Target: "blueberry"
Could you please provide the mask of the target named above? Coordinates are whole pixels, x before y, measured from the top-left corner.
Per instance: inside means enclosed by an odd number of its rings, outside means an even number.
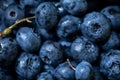
[[[59,43],[58,42],[50,41],[45,41],[41,47],[39,54],[39,55],[41,59],[41,60],[47,64],[54,66],[56,66],[62,62],[63,60],[63,55],[62,50]]]
[[[104,75],[108,77],[109,80],[119,80],[120,78],[120,65],[119,67],[120,63],[120,50],[112,50],[114,49],[110,50],[109,52],[103,54],[101,59],[100,66],[100,70]]]
[[[36,80],[54,80],[53,76],[48,72],[43,72],[39,74]]]
[[[75,78],[75,71],[69,66],[68,62],[66,62],[59,64],[56,68],[54,74],[54,75],[57,79],[58,80],[74,80]],[[78,65],[74,62],[71,62],[72,66],[76,67]]]
[[[22,52],[18,59],[16,63],[16,73],[22,77],[28,79],[32,79],[36,77],[36,76],[40,71],[42,67],[42,63],[40,59],[39,60],[39,56],[32,54],[24,52]]]
[[[13,65],[13,64],[16,59],[19,52],[19,48],[17,42],[15,41],[16,40],[10,37],[8,37],[0,39],[0,66],[1,66],[5,67],[3,66],[8,67],[11,65]]]
[[[120,41],[118,33],[114,32],[112,32],[111,35],[106,43],[102,46],[103,50],[108,51],[111,49],[115,49],[119,48]]]
[[[77,38],[73,41],[73,42],[71,46],[71,55],[75,61],[79,62],[83,60],[85,60],[91,63],[95,62],[97,59],[99,55],[99,49],[97,45],[88,40],[84,37],[79,37]]]
[[[112,26],[112,27],[114,30],[118,30],[119,29],[120,31],[120,22],[119,24],[120,20],[120,7],[118,6],[109,6],[104,8],[101,10],[101,14],[102,12],[105,16],[106,14],[106,17],[110,19]]]
[[[23,27],[19,29],[16,35],[16,39],[18,43],[23,50],[27,52],[34,52],[39,50],[41,44],[41,40],[40,36],[38,36],[33,32],[32,28],[27,27]]]
[[[5,16],[5,20],[4,20],[6,24],[6,26],[10,26],[11,25],[17,21],[23,18],[24,18],[25,14],[24,16],[24,10],[20,8],[20,6],[16,4],[12,4],[8,6],[5,11],[4,16]]]
[[[86,14],[86,15],[82,24],[81,29],[82,32],[85,37],[86,37],[91,41],[96,42],[100,42],[106,40],[110,35],[111,29],[111,25],[109,20],[102,14],[98,12],[93,12]]]
[[[54,4],[51,2],[44,2],[40,4],[39,5],[36,10],[35,14],[36,18],[35,18],[37,25],[39,28],[50,29],[54,27],[57,23],[58,19],[58,17],[57,16],[59,15],[57,15],[58,11]]]
[[[84,13],[87,9],[87,1],[85,0],[60,0],[61,3],[63,7],[66,11],[69,11],[67,12],[73,15],[79,15]]]
[[[93,68],[91,64],[85,61],[83,61],[79,63],[76,68],[75,73],[76,80],[93,80],[94,72],[93,73]]]
[[[15,80],[13,78],[9,73],[9,72],[1,68],[0,69],[0,80]]]
[[[59,23],[57,29],[57,33],[58,37],[62,38],[65,39],[63,38],[68,39],[66,38],[71,39],[71,37],[72,37],[77,33],[76,30],[77,32],[82,22],[81,23],[81,19],[78,18],[70,15],[67,15],[63,17],[62,18]]]

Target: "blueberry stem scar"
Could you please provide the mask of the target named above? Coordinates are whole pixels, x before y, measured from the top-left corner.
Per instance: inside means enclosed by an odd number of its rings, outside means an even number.
[[[36,17],[34,16],[30,17],[28,17],[15,22],[14,24],[7,28],[2,32],[0,32],[0,37],[6,36],[9,35],[16,26],[21,23],[24,22],[32,23],[33,22],[29,19],[34,19]]]
[[[69,59],[67,59],[68,64],[73,70],[77,70],[76,69],[71,63]]]

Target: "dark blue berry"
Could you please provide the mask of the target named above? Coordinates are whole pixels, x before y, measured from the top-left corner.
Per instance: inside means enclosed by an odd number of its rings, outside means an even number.
[[[16,63],[16,73],[20,76],[27,79],[32,79],[36,77],[36,76],[40,71],[42,67],[42,64],[40,58],[39,60],[39,56],[32,54],[24,52],[22,52],[18,59]]]
[[[85,61],[83,61],[79,63],[76,68],[75,73],[76,80],[93,80],[94,72],[93,73],[93,68],[91,64]]]
[[[114,32],[112,32],[111,35],[106,43],[102,46],[103,50],[108,51],[111,49],[115,49],[119,48],[120,44],[119,46],[120,42],[120,41],[118,33]]]
[[[66,62],[59,64],[56,68],[54,74],[54,75],[57,79],[58,80],[74,80],[75,78],[75,71],[69,66],[68,62]],[[78,65],[74,62],[71,62],[72,66],[76,67]]]
[[[4,16],[5,16],[5,20],[4,20],[6,24],[6,26],[10,26],[11,25],[17,21],[23,18],[24,18],[25,14],[24,16],[24,10],[20,8],[20,6],[16,4],[12,4],[8,6],[5,11]]]
[[[99,53],[99,49],[97,45],[88,40],[84,37],[80,37],[76,38],[73,42],[71,46],[71,53],[72,57],[75,61],[79,62],[83,60],[85,60],[91,63],[95,62],[97,60]]]
[[[16,59],[19,52],[19,48],[17,43],[13,38],[8,37],[0,39],[0,66],[4,66],[2,67],[6,66],[4,67],[9,67],[9,66],[14,64],[14,62]]]
[[[104,75],[108,77],[109,80],[119,80],[120,78],[120,50],[112,50],[114,49],[110,50],[109,52],[103,54],[101,59],[100,66],[100,70]]]
[[[54,80],[53,76],[48,72],[43,72],[39,74],[36,80]]]
[[[35,17],[37,25],[39,28],[50,29],[54,27],[57,23],[58,19],[58,17],[57,16],[59,15],[57,15],[58,11],[54,4],[51,2],[44,2],[40,4],[37,8],[35,13],[36,19]]]
[[[69,39],[75,35],[76,33],[77,35],[77,32],[81,24],[81,19],[78,18],[70,15],[69,15],[62,17],[62,18],[58,24],[57,31],[58,38],[59,37],[64,39],[65,37],[65,39],[69,38]]]
[[[112,26],[113,29],[118,30],[119,29],[120,31],[120,7],[118,6],[109,6],[104,8],[101,10],[101,14],[102,12],[106,17],[110,19]]]
[[[87,1],[85,0],[60,0],[61,3],[63,7],[66,11],[69,11],[67,12],[73,15],[79,15],[84,13],[87,9]]]
[[[81,30],[84,36],[88,38],[89,40],[94,42],[98,42],[106,40],[109,36],[111,31],[111,25],[109,20],[102,14],[98,12],[90,12],[92,13],[88,13],[85,17],[81,27]]]
[[[58,42],[50,41],[45,41],[42,46],[40,50],[39,55],[42,61],[46,63],[47,64],[54,66],[56,66],[62,62],[63,60],[63,55],[62,50],[59,43]]]
[[[24,28],[20,28],[17,33],[16,35],[16,39],[18,43],[23,50],[27,52],[34,52],[39,50],[41,44],[41,40],[40,36],[38,36],[33,32],[32,28],[26,27],[22,27]]]

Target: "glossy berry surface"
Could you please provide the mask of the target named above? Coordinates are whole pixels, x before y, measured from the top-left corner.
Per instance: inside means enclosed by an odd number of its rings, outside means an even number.
[[[64,62],[64,63],[59,64],[59,66],[55,69],[54,74],[57,79],[58,80],[74,80],[75,78],[75,72],[68,64],[68,62]],[[75,68],[77,64],[75,62],[71,62],[71,63]]]
[[[0,0],[0,80],[120,80],[120,0]]]
[[[35,78],[35,77],[40,71],[42,67],[42,63],[39,58],[39,56],[32,54],[24,52],[22,52],[18,59],[16,63],[16,73],[22,77],[26,79],[31,79]]]
[[[47,41],[45,42],[44,42],[40,50],[39,55],[42,61],[46,63],[47,64],[54,66],[55,66],[62,62],[63,60],[63,54],[60,46],[59,43],[51,41]]]
[[[104,15],[98,12],[92,12],[90,13],[89,13],[86,15],[82,24],[81,30],[84,36],[86,37],[91,41],[95,42],[104,41],[106,39],[108,38],[106,37],[109,37],[111,31],[111,27],[110,22]]]
[[[23,50],[27,52],[34,52],[38,50],[39,50],[41,44],[41,40],[39,36],[38,36],[33,32],[32,28],[24,27],[23,27],[20,29],[19,30],[16,35],[16,39],[18,43]]]
[[[72,36],[73,37],[76,33],[77,35],[76,31],[78,31],[81,24],[81,19],[78,18],[70,15],[67,15],[63,17],[58,24],[57,31],[58,38],[59,37],[63,39],[66,38],[70,38]]]
[[[58,20],[57,15],[58,17],[57,12],[58,12],[56,7],[55,6],[52,2],[43,2],[45,3],[41,3],[37,8],[35,13],[37,26],[41,28],[48,29],[50,29],[54,27],[57,23],[57,18]]]
[[[3,66],[7,67],[14,64],[11,63],[15,63],[14,62],[16,59],[19,53],[19,47],[16,41],[14,41],[16,40],[10,37],[8,37],[6,38],[0,39],[0,66],[1,66],[5,67]]]
[[[82,61],[81,64],[80,62],[76,68],[75,73],[76,80],[92,80],[93,74],[93,68],[90,63],[86,62],[87,61]]]
[[[98,46],[93,43],[85,38],[86,37],[79,37],[75,39],[71,45],[71,53],[72,57],[75,61],[80,62],[83,60],[85,60],[91,63],[93,62],[97,59],[99,54],[99,50]]]

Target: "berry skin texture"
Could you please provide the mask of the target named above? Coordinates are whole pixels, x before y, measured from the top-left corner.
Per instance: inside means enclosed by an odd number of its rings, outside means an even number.
[[[20,6],[16,4],[13,4],[9,5],[6,9],[4,13],[5,18],[4,23],[5,21],[6,26],[10,26],[18,20],[22,19],[23,17],[24,19],[25,13],[24,15],[24,11],[21,7],[20,9]]]
[[[23,27],[19,29],[16,35],[16,39],[18,43],[23,50],[27,52],[34,52],[39,50],[41,43],[41,38],[36,35],[33,31],[32,28],[27,27]]]
[[[54,80],[53,76],[48,72],[43,72],[39,74],[36,80]]]
[[[79,63],[76,68],[75,73],[76,80],[93,80],[92,77],[93,79],[93,74],[94,74],[92,65],[89,63],[85,61],[83,61]]]
[[[81,19],[78,18],[70,15],[67,15],[63,17],[62,18],[58,24],[57,31],[57,36],[61,38],[62,39],[68,39],[66,38],[70,39],[71,37],[72,35],[72,37],[76,35],[74,34],[77,34],[76,30],[77,32],[82,22],[81,23]]]
[[[40,57],[42,61],[49,65],[56,66],[62,62],[63,60],[63,54],[59,43],[57,42],[50,41],[46,41],[46,43],[45,41],[41,47],[39,54]]]
[[[108,6],[104,8],[101,10],[101,13],[105,15],[106,17],[110,19],[112,26],[112,27],[114,30],[118,30],[119,29],[120,31],[120,6]]]
[[[100,66],[100,70],[104,75],[108,77],[109,80],[119,80],[120,78],[120,65],[119,67],[120,63],[120,50],[112,50],[114,49],[110,50],[109,52],[103,54],[101,58]]]
[[[80,61],[85,60],[91,63],[95,62],[97,59],[99,54],[99,50],[98,46],[93,43],[85,38],[86,37],[81,36],[83,37],[79,37],[75,39],[71,45],[71,55],[73,59],[77,62],[82,62]]]
[[[69,66],[68,62],[64,62],[64,63],[59,64],[56,68],[54,72],[54,76],[58,79],[56,80],[74,80],[75,78],[75,71]],[[75,62],[71,62],[72,66],[76,67],[77,65]]]
[[[102,14],[98,12],[93,12],[86,14],[86,15],[84,19],[81,27],[81,31],[83,35],[91,41],[96,42],[100,42],[105,40],[110,36],[111,30],[111,24],[109,20]]]
[[[16,63],[16,73],[20,76],[29,80],[30,79],[32,79],[36,77],[36,76],[40,71],[42,67],[42,63],[40,59],[39,60],[39,56],[32,54],[24,52],[22,52],[18,59]]]
[[[35,18],[37,25],[37,27],[46,29],[49,30],[47,29],[51,29],[57,24],[58,18],[57,16],[59,15],[57,15],[58,11],[54,4],[51,2],[44,2],[40,4],[37,8],[35,14],[36,18]]]
[[[14,62],[17,57],[17,56],[19,52],[18,53],[19,49],[17,42],[15,41],[16,40],[10,37],[7,37],[5,38],[0,39],[0,66],[3,67],[10,67],[8,66],[13,65]]]
[[[78,15],[82,14],[87,11],[87,1],[85,0],[60,0],[61,3],[63,7],[66,11],[69,11],[67,12],[73,15]]]
[[[109,51],[111,49],[118,49],[120,47],[119,43],[120,45],[120,41],[118,33],[114,32],[112,32],[111,35],[108,40],[102,47],[103,50],[105,51]]]

